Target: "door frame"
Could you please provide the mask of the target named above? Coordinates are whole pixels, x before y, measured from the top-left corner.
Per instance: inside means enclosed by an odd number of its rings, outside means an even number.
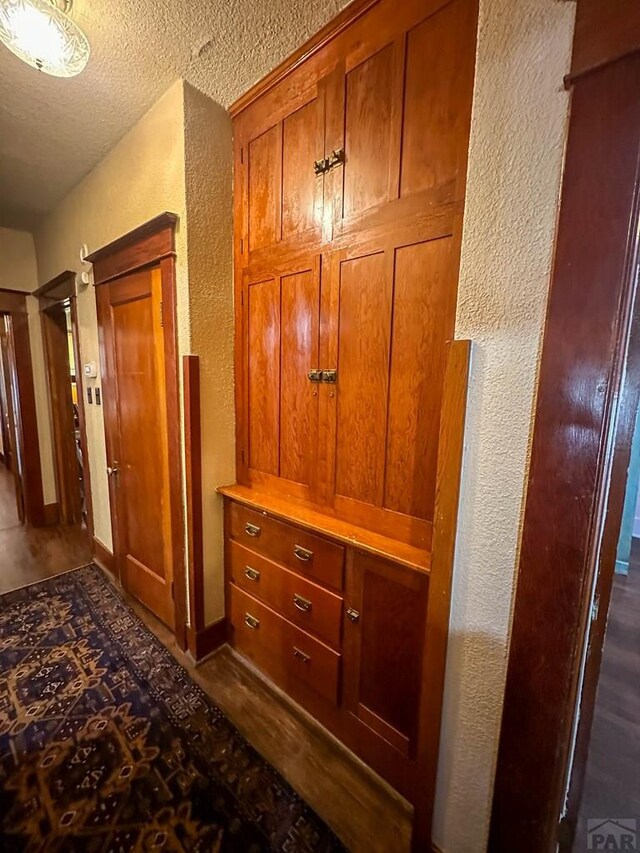
[[[21,434],[24,457],[22,464],[24,479],[22,485],[25,523],[35,527],[45,526],[47,522],[44,500],[39,440],[29,330],[29,322],[26,292],[0,288],[0,314],[11,316],[14,343],[16,379],[19,401],[19,411],[14,413],[17,428]]]
[[[165,329],[165,378],[169,460],[169,485],[173,567],[175,635],[179,647],[184,651],[187,646],[187,600],[185,566],[185,530],[183,498],[182,451],[180,428],[180,401],[177,347],[175,266],[176,257],[175,234],[178,217],[175,213],[165,212],[87,256],[87,261],[93,264],[99,330],[106,440],[109,448],[109,402],[114,399],[115,390],[113,379],[106,370],[106,345],[97,288],[124,276],[151,266],[160,266],[163,294],[163,321]],[[110,487],[110,508],[115,554],[119,552],[117,507]]]
[[[640,114],[636,106],[640,77],[640,5],[634,0],[578,0],[571,75],[572,105],[553,275],[544,338],[498,758],[489,843],[490,851],[538,853],[570,849],[584,776],[624,498],[626,476],[640,388],[640,322],[636,302],[640,209]]]
[[[76,383],[78,398],[78,414],[87,518],[87,530],[93,536],[93,521],[90,474],[86,428],[86,415],[84,405],[84,389],[80,357],[77,303],[77,297],[75,289],[76,273],[70,270],[66,270],[35,290],[33,294],[38,300],[40,311],[43,339],[43,350],[50,386],[53,387],[62,365],[53,362],[49,341],[50,310],[68,301],[70,307],[72,340],[76,370]],[[54,432],[54,455],[59,515],[61,523],[76,523],[66,510],[66,506],[73,501],[71,474],[68,461],[62,454],[56,436],[60,435],[68,425],[69,412],[66,407],[60,406],[58,396],[49,395],[52,425]]]

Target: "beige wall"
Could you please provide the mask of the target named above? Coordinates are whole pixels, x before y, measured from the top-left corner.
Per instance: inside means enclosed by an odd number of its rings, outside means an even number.
[[[48,386],[45,369],[39,307],[36,299],[28,296],[29,330],[36,406],[44,501],[45,505],[56,503],[56,489],[49,407]],[[0,288],[18,290],[30,293],[36,289],[38,285],[35,248],[32,235],[28,232],[4,228],[0,228]]]
[[[178,213],[176,277],[178,296],[178,337],[181,352],[188,346],[188,283],[185,220],[183,83],[179,80],[80,184],[53,210],[36,231],[35,238],[39,280],[46,281],[68,268],[80,272],[89,268],[80,261],[80,247],[86,243],[91,251],[101,247],[164,211]],[[95,405],[85,405],[95,536],[111,550],[112,538],[107,478],[103,410]],[[95,292],[93,286],[79,287],[77,299],[81,362],[99,361]],[[100,375],[93,384],[100,385]]]
[[[36,231],[35,238],[40,281],[46,281],[64,269],[86,270],[78,255],[84,243],[93,251],[168,209],[180,216],[176,237],[176,271],[178,355],[193,353],[200,356],[203,448],[203,493],[205,516],[205,613],[211,622],[224,614],[221,500],[215,494],[216,486],[234,481],[233,343],[231,213],[232,174],[231,125],[227,112],[182,81],[178,81],[79,185],[55,209]],[[86,404],[87,426],[95,534],[109,549],[113,548],[106,469],[107,463],[102,408]],[[81,362],[99,361],[95,290],[90,286],[78,289]]]
[[[563,87],[563,75],[568,71],[575,4],[541,0],[521,0],[515,14],[512,0],[481,0],[479,37],[456,331],[456,337],[475,341],[473,354],[448,659],[434,839],[445,853],[475,853],[485,849],[504,689],[506,660],[531,432],[535,385],[550,276],[569,98]]]

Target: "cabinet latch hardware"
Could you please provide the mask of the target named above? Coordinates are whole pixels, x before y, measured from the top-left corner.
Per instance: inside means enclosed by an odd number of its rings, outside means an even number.
[[[260,527],[252,524],[248,522],[245,526],[245,530],[246,534],[250,536],[255,538],[259,536],[261,531]]]
[[[318,160],[314,161],[314,172],[316,176],[320,175],[326,172],[329,168],[329,158],[325,157]]]
[[[334,384],[337,382],[337,369],[332,369],[330,370],[322,370],[322,382]]]
[[[305,663],[311,660],[310,656],[294,646],[293,651],[294,656],[300,660]]]
[[[323,371],[319,369],[313,369],[308,371],[308,379],[312,382],[322,382],[322,375]]]
[[[309,562],[313,556],[313,552],[302,547],[298,545],[294,545],[294,556],[299,560],[303,562]]]
[[[249,628],[254,630],[259,628],[260,623],[259,620],[248,613],[246,613],[244,619],[245,623]]]
[[[260,571],[256,570],[249,566],[247,566],[244,572],[246,577],[251,580],[256,582],[260,580]]]
[[[327,167],[327,171],[331,169],[340,164],[345,162],[345,152],[343,147],[339,149],[334,149],[331,153],[327,159],[328,164]]]
[[[348,608],[346,612],[347,616],[351,622],[355,624],[359,621],[360,615],[359,611],[358,611],[353,608]]]
[[[304,612],[310,612],[312,609],[312,602],[297,594],[294,594],[294,604],[296,608]]]

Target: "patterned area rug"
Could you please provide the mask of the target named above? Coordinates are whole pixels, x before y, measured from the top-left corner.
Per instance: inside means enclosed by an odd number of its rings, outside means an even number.
[[[345,850],[335,836],[265,760],[252,748],[124,602],[98,568],[88,567],[0,596],[0,851],[58,851],[66,853],[102,851],[239,851],[287,851],[294,853]]]

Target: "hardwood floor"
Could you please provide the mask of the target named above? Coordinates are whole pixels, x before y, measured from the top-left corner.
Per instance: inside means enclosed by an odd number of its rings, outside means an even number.
[[[123,593],[127,601],[254,747],[276,768],[354,853],[409,853],[412,807],[303,711],[299,710],[260,677],[229,646],[224,646],[197,667],[180,651],[168,629],[141,605]]]
[[[591,818],[625,818],[636,819],[640,828],[640,540],[634,539],[628,576],[615,576],[598,688],[585,782],[573,852],[582,853],[587,849],[586,821]]]
[[[20,525],[17,514],[13,480],[11,474],[0,465],[0,594],[87,563],[91,560],[91,542],[87,531],[77,526],[55,526],[40,528],[33,528]]]

